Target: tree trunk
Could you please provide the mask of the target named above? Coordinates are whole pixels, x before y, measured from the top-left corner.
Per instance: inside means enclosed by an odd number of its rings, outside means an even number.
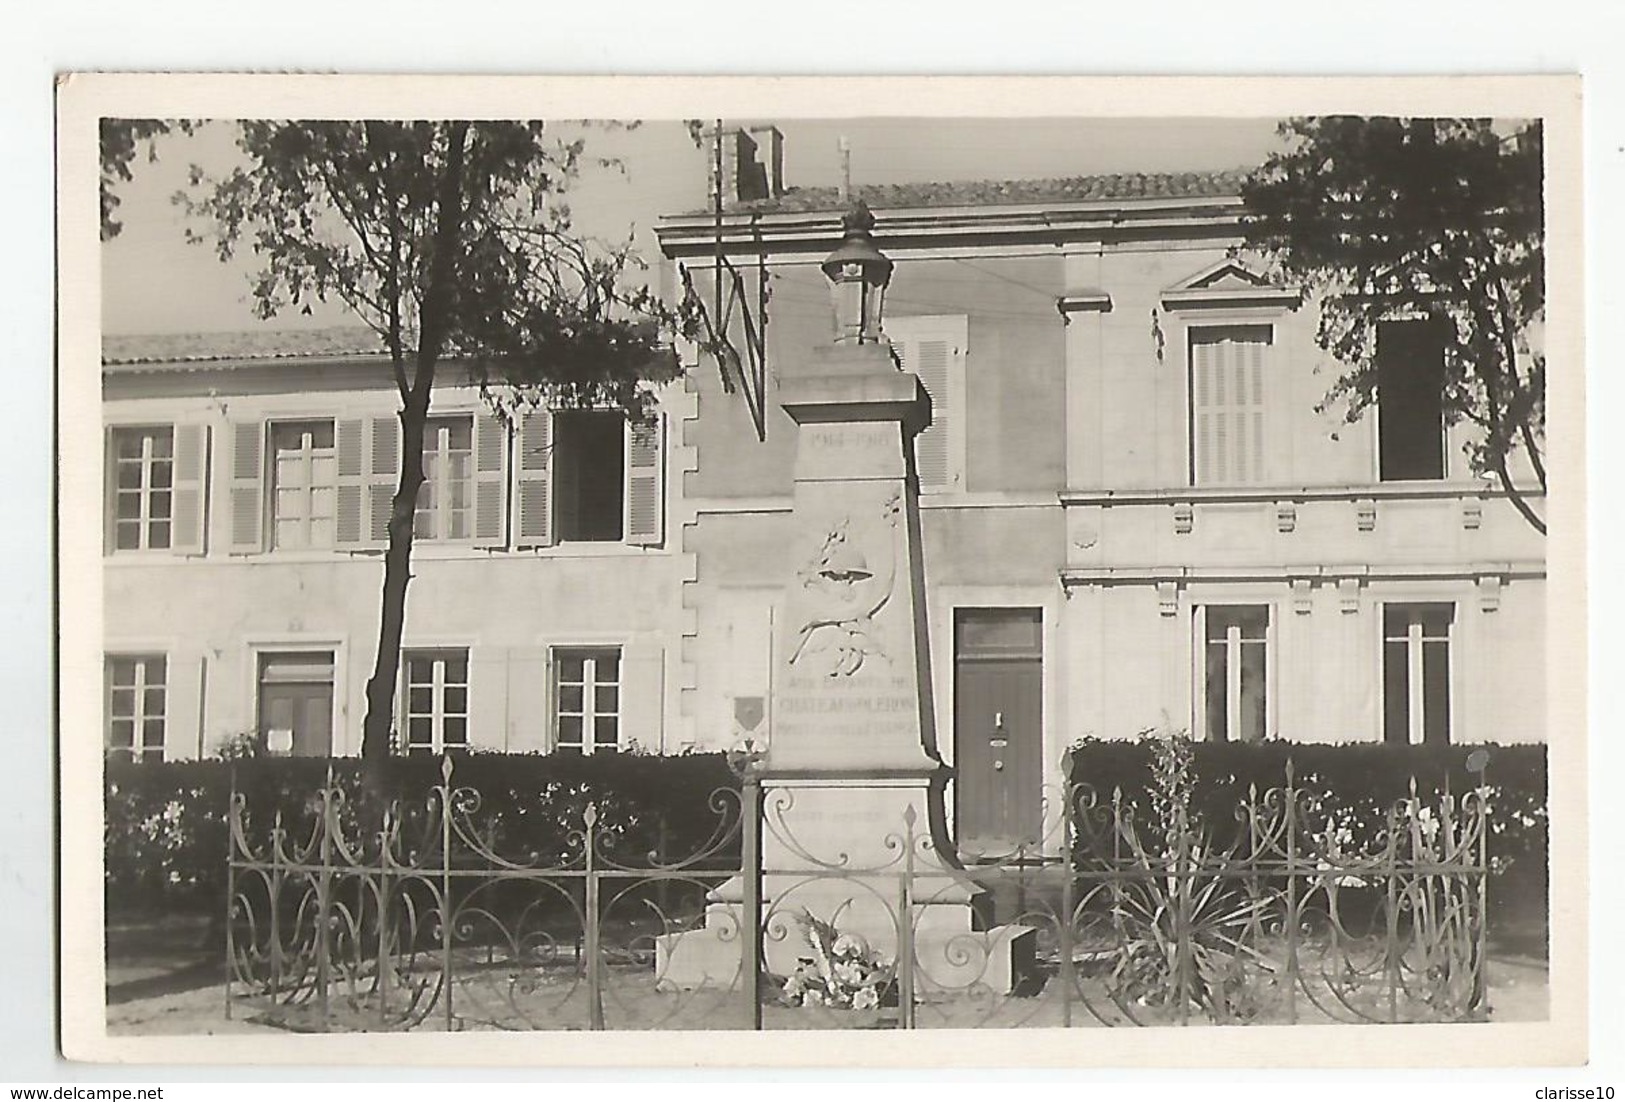
[[[382,764],[391,755],[395,698],[407,591],[411,576],[411,562],[417,494],[423,482],[422,450],[428,412],[428,389],[424,388],[420,399],[416,390],[398,413],[401,425],[401,475],[390,511],[378,641],[374,670],[366,686],[366,713],[363,725],[362,757],[364,782],[370,795],[381,794]]]
[[[364,793],[371,803],[383,806],[385,764],[389,761],[407,590],[411,575],[411,559],[417,494],[424,480],[422,452],[436,365],[446,337],[450,311],[456,299],[457,262],[464,212],[464,177],[468,122],[455,121],[447,125],[446,166],[439,181],[434,246],[420,313],[421,322],[413,376],[401,408],[401,473],[389,520],[378,645],[374,669],[366,687],[367,708],[363,724],[362,771]]]

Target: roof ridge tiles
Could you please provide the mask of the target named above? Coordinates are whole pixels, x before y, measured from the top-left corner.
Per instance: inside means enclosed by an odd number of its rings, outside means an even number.
[[[1115,173],[1024,179],[939,181],[857,184],[851,193],[876,209],[995,205],[1001,203],[1025,204],[1169,198],[1213,198],[1237,195],[1249,168],[1234,169]],[[839,189],[833,186],[791,187],[777,197],[734,203],[729,209],[743,213],[829,213],[841,208]]]

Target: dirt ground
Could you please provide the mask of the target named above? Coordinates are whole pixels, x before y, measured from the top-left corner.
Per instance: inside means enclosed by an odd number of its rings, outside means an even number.
[[[190,922],[126,927],[109,933],[107,1027],[114,1035],[186,1035],[280,1033],[321,1028],[314,1006],[270,1024],[262,1009],[238,1003],[229,1018],[220,954],[208,945],[213,935],[207,918]],[[459,985],[454,993],[455,1030],[584,1028],[588,1018],[585,986],[571,976],[527,984],[522,991],[502,982]],[[618,971],[607,985],[604,1003],[605,1024],[614,1029],[731,1029],[745,1025],[744,1010],[736,994],[716,991],[656,992],[650,975]],[[917,1028],[973,1028],[1058,1027],[1064,1024],[1060,999],[1045,996],[980,1002],[961,998],[926,999],[916,1010]],[[1548,979],[1544,960],[1504,953],[1491,959],[1489,972],[1492,1021],[1538,1021],[1548,1016]],[[762,1026],[771,1029],[896,1028],[896,1010],[861,1013],[765,1006]],[[336,997],[331,1026],[341,1031],[379,1028],[372,1016],[348,1013]],[[1334,1021],[1300,998],[1297,1020],[1306,1024]],[[1084,1027],[1101,1025],[1086,1008],[1074,1002],[1070,1024]],[[444,1030],[444,1020],[436,1014],[417,1028]],[[1085,984],[1084,991],[1109,1011],[1109,1001]]]

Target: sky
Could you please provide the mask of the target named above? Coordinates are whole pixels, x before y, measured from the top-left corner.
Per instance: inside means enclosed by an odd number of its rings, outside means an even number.
[[[839,141],[849,142],[853,184],[1055,177],[1105,173],[1215,170],[1256,165],[1278,144],[1274,119],[942,119],[782,120],[786,186],[831,186],[840,181]],[[154,163],[140,153],[133,167],[134,179],[118,188],[122,233],[103,247],[103,331],[110,334],[213,332],[259,328],[306,328],[349,323],[352,318],[339,306],[262,322],[253,316],[248,293],[255,262],[250,254],[223,265],[209,247],[185,243],[186,215],[171,198],[186,186],[189,167],[195,163],[212,175],[223,175],[241,163],[231,124],[214,121],[190,136],[175,134],[159,139]],[[630,236],[651,265],[659,259],[653,228],[661,215],[698,210],[706,205],[707,160],[678,121],[654,121],[630,130],[591,129],[585,134],[589,156],[618,158],[622,169],[590,168],[568,197],[578,225],[585,231],[618,242]],[[728,119],[728,125],[749,126],[777,120]]]

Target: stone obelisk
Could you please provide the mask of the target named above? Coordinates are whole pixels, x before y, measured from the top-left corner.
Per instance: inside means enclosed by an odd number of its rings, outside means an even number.
[[[784,932],[808,913],[864,940],[881,956],[911,945],[921,986],[1008,989],[1033,941],[1025,927],[978,930],[970,903],[976,888],[942,844],[944,766],[935,752],[917,505],[918,483],[911,468],[912,440],[930,421],[930,398],[916,376],[901,369],[881,331],[881,306],[893,265],[872,242],[873,216],[860,204],[843,218],[843,242],[821,266],[833,285],[836,339],[782,372],[779,402],[798,427],[793,490],[791,565],[776,644],[769,741],[762,774],[764,921]],[[665,979],[679,985],[696,982],[695,973],[732,974],[720,961],[699,962],[718,953],[697,941],[673,945]],[[765,939],[768,971],[786,973],[806,950],[793,935]],[[737,895],[724,888],[713,905],[737,908]],[[736,916],[716,914],[714,926],[733,929]]]

